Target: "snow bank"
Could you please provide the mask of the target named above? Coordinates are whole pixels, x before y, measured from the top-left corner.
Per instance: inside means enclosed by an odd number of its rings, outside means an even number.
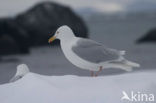
[[[26,75],[21,79],[13,83],[11,83],[0,85],[0,103],[127,103],[127,101],[122,101],[120,100],[122,96],[123,96],[122,91],[126,91],[128,93],[132,91],[136,92],[151,93],[156,94],[156,72],[136,72],[138,73],[133,73],[114,76],[89,77],[80,77],[71,75],[59,76],[44,76],[37,74],[33,73],[29,73]]]

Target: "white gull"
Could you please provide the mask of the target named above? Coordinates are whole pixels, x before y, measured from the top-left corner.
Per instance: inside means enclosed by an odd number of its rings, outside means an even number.
[[[125,51],[121,51],[114,49],[109,48],[99,43],[92,40],[78,37],[76,37],[70,27],[69,27],[65,25],[60,27],[59,27],[55,33],[56,34],[49,39],[49,43],[56,39],[59,39],[60,41],[61,48],[66,58],[73,64],[78,67],[82,69],[90,70],[92,76],[97,76],[99,72],[103,69],[110,68],[119,68],[123,70],[130,71],[131,71],[133,67],[139,67],[140,65],[136,63],[126,60],[123,56],[125,55]],[[95,75],[94,72],[94,71],[97,71]]]
[[[15,76],[9,80],[11,81],[9,82],[14,82],[20,79],[28,73],[30,72],[30,71],[27,65],[25,64],[21,64],[17,66],[17,70]]]

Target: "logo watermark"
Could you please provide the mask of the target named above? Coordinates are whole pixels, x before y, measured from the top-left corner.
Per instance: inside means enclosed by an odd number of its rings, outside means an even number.
[[[131,91],[129,94],[124,91],[122,91],[122,95],[123,95],[121,98],[121,100],[124,100],[138,102],[151,102],[155,101],[154,98],[154,94],[152,94],[148,93],[150,94],[138,92]]]

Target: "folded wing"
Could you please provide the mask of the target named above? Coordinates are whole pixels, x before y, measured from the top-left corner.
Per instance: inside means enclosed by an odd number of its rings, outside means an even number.
[[[116,49],[111,49],[104,46],[103,45],[92,40],[80,38],[79,39],[75,45],[73,45],[72,49],[74,53],[83,59],[84,59],[90,62],[97,63],[106,62],[115,60],[119,59],[119,58],[121,55],[120,51],[114,50]]]

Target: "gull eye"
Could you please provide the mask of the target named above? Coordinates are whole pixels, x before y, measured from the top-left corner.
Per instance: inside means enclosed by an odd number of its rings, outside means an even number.
[[[58,34],[60,32],[57,31],[56,33]]]

